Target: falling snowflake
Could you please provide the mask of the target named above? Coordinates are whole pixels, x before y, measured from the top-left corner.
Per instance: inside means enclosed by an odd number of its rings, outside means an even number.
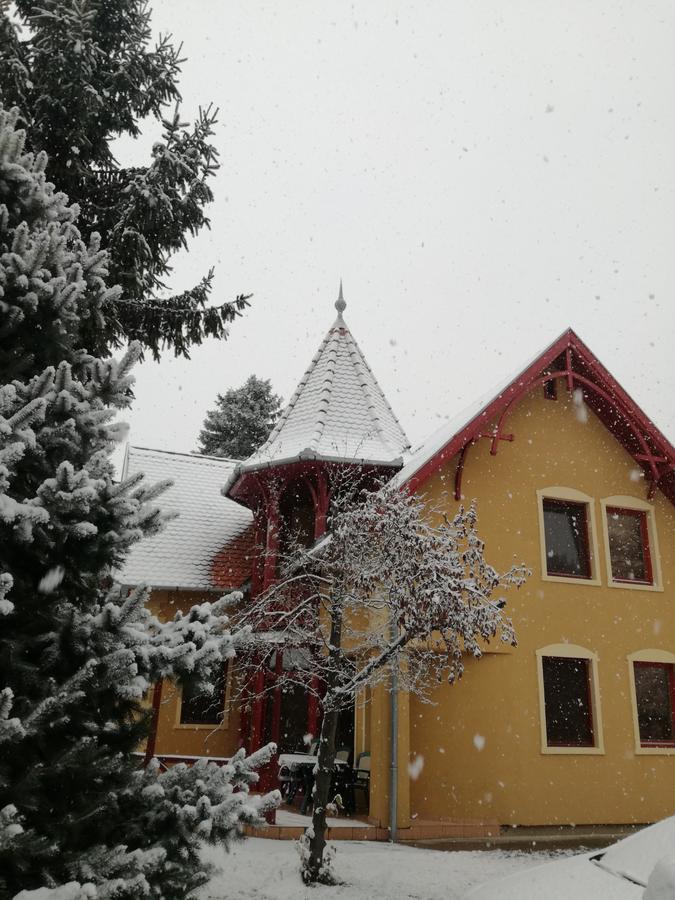
[[[588,412],[584,402],[583,392],[579,387],[573,391],[573,399],[575,414],[578,421],[584,424],[588,421]]]
[[[419,778],[424,766],[424,757],[421,755],[417,755],[408,763],[408,772],[411,779],[415,781]]]
[[[41,593],[52,593],[61,583],[65,574],[64,566],[58,565],[53,567],[43,576],[38,585],[38,591]]]

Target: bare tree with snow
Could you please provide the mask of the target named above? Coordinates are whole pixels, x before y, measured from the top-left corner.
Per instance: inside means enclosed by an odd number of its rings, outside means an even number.
[[[305,883],[332,881],[324,856],[327,808],[335,765],[335,741],[339,710],[352,704],[359,690],[384,682],[390,685],[395,672],[398,688],[426,698],[433,684],[456,681],[463,673],[465,655],[480,657],[487,642],[495,638],[513,646],[516,641],[511,621],[505,616],[501,589],[522,585],[528,572],[520,565],[501,575],[485,561],[483,544],[477,533],[476,507],[460,508],[452,521],[419,498],[385,485],[368,491],[351,478],[346,478],[334,494],[329,535],[311,550],[296,549],[285,561],[277,583],[234,615],[237,628],[250,627],[250,639],[238,654],[257,666],[275,647],[294,652],[294,669],[281,675],[313,691],[318,675],[325,691],[321,696],[323,715],[315,779],[313,821],[306,835],[302,874]]]

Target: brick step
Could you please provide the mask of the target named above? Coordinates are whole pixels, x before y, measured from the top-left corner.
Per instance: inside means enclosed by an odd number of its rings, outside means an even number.
[[[414,823],[408,828],[397,830],[397,841],[406,842],[463,839],[483,839],[499,834],[499,827],[497,823],[471,820],[457,820],[453,821],[430,821]],[[375,825],[365,826],[356,824],[329,828],[327,834],[328,840],[389,841],[389,829]],[[304,833],[304,826],[269,825],[261,828],[245,827],[245,834],[249,836],[285,840],[296,840]]]
[[[347,840],[370,841],[386,841],[389,837],[389,829],[370,826],[341,827],[327,828],[327,839],[332,841]],[[283,840],[296,840],[300,838],[306,829],[302,826],[291,826],[270,825],[260,828],[246,826],[244,832],[247,836]]]
[[[538,833],[535,829],[527,829],[527,833],[505,833],[487,836],[481,838],[461,837],[446,838],[442,837],[416,839],[410,842],[416,847],[441,850],[473,850],[506,849],[528,851],[540,850],[577,849],[581,852],[585,849],[602,849],[635,832],[637,827],[629,826],[625,828],[608,829],[580,828],[575,830],[552,832],[547,830]]]

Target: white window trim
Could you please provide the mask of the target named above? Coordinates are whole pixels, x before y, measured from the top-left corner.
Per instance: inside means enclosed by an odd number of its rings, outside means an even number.
[[[599,558],[594,498],[582,492],[572,488],[561,486],[552,486],[537,490],[537,496],[539,523],[541,578],[545,581],[574,584],[578,586],[598,586],[602,584],[599,575]],[[561,575],[549,575],[547,569],[547,554],[545,532],[543,503],[544,499],[557,499],[586,504],[587,510],[587,521],[589,533],[589,545],[591,573],[591,578],[577,578]]]
[[[634,732],[635,750],[636,755],[663,755],[668,756],[675,755],[675,747],[651,747],[643,746],[640,739],[637,700],[634,672],[634,662],[657,663],[663,663],[675,665],[675,654],[668,651],[656,649],[644,649],[627,655],[629,671],[630,693]]]
[[[596,654],[586,648],[574,644],[564,643],[559,643],[536,649],[539,698],[540,724],[540,752],[545,755],[605,755],[598,672],[598,658]],[[559,657],[576,658],[590,660],[590,673],[592,706],[591,711],[595,744],[591,747],[578,746],[568,747],[549,746],[547,742],[545,698],[542,657]]]
[[[182,685],[177,685],[177,697],[176,712],[174,728],[179,730],[198,731],[207,731],[211,732],[220,731],[227,731],[229,724],[229,713],[231,701],[233,674],[233,664],[231,659],[227,663],[227,669],[225,689],[225,697],[222,720],[218,723],[192,724],[181,722],[182,702]]]
[[[663,592],[661,573],[660,557],[656,530],[654,509],[652,505],[638,497],[619,495],[600,499],[603,530],[602,528],[605,554],[608,586],[620,589]],[[612,574],[610,548],[607,521],[607,507],[616,507],[644,511],[646,515],[649,549],[653,583],[633,583],[622,581],[615,581]]]

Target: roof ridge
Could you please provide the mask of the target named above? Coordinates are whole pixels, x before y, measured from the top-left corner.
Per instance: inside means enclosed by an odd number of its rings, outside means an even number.
[[[288,419],[300,396],[304,387],[317,364],[327,344],[334,329],[333,325],[324,337],[303,375],[287,405],[281,414],[270,434],[266,440],[251,456],[255,456],[262,455],[267,447],[271,445]]]
[[[375,407],[374,399],[368,387],[366,374],[360,362],[364,362],[362,353],[349,329],[346,329],[347,340],[350,356],[352,356],[354,366],[359,376],[359,385],[366,399],[367,409],[374,427],[385,446],[390,450],[393,450],[383,431],[381,423]],[[371,378],[374,377],[370,371]]]
[[[127,444],[129,450],[135,450],[148,452],[152,453],[179,456],[196,461],[216,461],[220,463],[229,463],[235,465],[241,461],[236,459],[192,452],[168,450],[169,449],[145,447],[139,445]]]
[[[410,448],[410,442],[398,418],[394,412],[390,404],[375,375],[369,365],[358,343],[348,328],[346,328],[347,333],[356,351],[358,365],[365,367],[379,393],[387,409],[397,426],[405,442],[407,448]],[[363,388],[370,405],[369,408],[373,409],[374,413],[373,417],[379,434],[382,439],[389,448],[393,449],[383,430],[380,417],[375,410],[375,401],[364,378]]]
[[[323,352],[330,352],[328,348],[331,342],[335,345],[334,357],[329,366],[330,380],[327,379],[322,390],[322,396],[319,406],[320,413],[323,413],[323,418],[319,420],[309,443],[308,449],[316,450],[323,434],[328,416],[328,411],[333,394],[333,390],[338,348],[338,337],[335,333],[340,331],[341,326],[335,322],[326,336],[326,345]]]

